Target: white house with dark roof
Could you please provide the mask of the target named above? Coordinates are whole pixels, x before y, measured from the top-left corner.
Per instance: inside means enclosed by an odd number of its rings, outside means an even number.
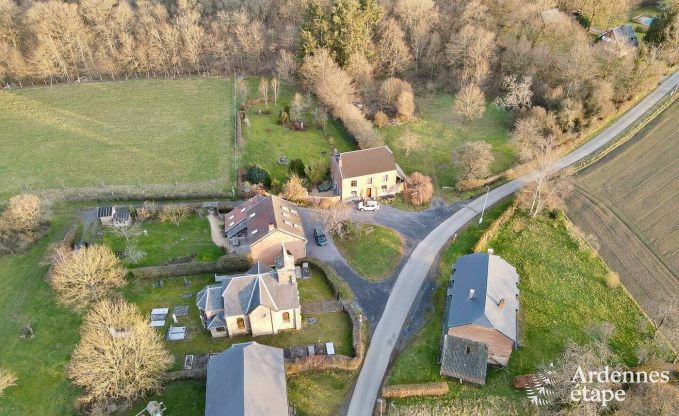
[[[209,359],[207,369],[205,416],[289,416],[289,409],[283,349],[271,347],[252,342],[234,345]]]
[[[500,257],[491,253],[476,253],[459,257],[453,267],[450,285],[447,291],[447,303],[444,324],[444,336],[441,374],[477,383],[481,374],[485,377],[485,367],[482,372],[479,366],[479,354],[483,355],[487,364],[506,366],[513,350],[518,346],[518,335],[517,318],[519,306],[519,277],[514,267]],[[477,344],[485,345],[485,353]],[[463,350],[467,355],[461,354]]]
[[[295,205],[283,199],[273,195],[264,196],[256,195],[225,215],[224,235],[229,241],[229,252],[246,252],[256,261],[260,261],[266,265],[273,265],[283,243],[296,259],[306,257],[306,246],[307,240],[305,236],[302,219]]]
[[[334,154],[331,160],[331,176],[334,190],[336,195],[340,196],[341,200],[350,200],[381,197],[393,195],[402,192],[405,175],[401,169],[396,163],[392,151],[386,146],[379,147]]]
[[[231,276],[214,276],[218,284],[207,286],[198,293],[196,302],[204,327],[210,331],[213,337],[232,337],[249,333],[254,336],[275,334],[285,330],[298,330],[302,328],[301,309],[297,284],[297,279],[293,256],[283,247],[277,261],[277,268],[269,269],[258,262],[246,274]]]

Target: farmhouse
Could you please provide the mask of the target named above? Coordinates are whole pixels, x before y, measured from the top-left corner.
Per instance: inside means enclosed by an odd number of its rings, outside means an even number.
[[[225,228],[224,235],[229,239],[229,252],[249,253],[254,261],[259,261],[266,265],[273,265],[283,243],[288,251],[296,258],[306,257],[306,239],[301,218],[295,205],[276,196],[270,195],[266,196],[256,195],[225,215]]]
[[[639,42],[633,26],[629,24],[625,24],[620,26],[610,29],[603,33],[599,38],[599,40],[605,42],[621,46],[639,47]]]
[[[229,276],[214,276],[218,284],[207,286],[197,294],[197,304],[204,327],[210,331],[213,337],[232,337],[249,333],[254,336],[276,334],[284,330],[298,330],[302,328],[301,311],[294,258],[283,246],[276,263],[277,268],[267,270],[259,263],[243,275]]]
[[[514,267],[492,252],[486,253],[477,253],[460,257],[453,266],[451,281],[447,293],[447,302],[444,326],[441,374],[482,385],[485,381],[486,364],[507,366],[512,350],[517,347],[518,282],[519,278]]]
[[[396,194],[402,191],[405,175],[401,169],[395,162],[394,155],[387,146],[334,154],[331,160],[331,177],[335,194],[339,196],[342,201],[387,196]]]
[[[289,412],[283,350],[278,348],[261,345],[255,342],[248,342],[234,345],[209,359],[207,369],[205,416],[289,416]]]
[[[128,208],[115,205],[109,206],[97,206],[97,215],[103,226],[120,227],[131,226],[131,218]]]

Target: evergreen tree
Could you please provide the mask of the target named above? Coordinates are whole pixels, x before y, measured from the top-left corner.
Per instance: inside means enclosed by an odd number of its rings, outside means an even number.
[[[304,56],[312,54],[319,48],[324,48],[329,46],[330,32],[329,20],[322,7],[319,0],[312,0],[307,5],[300,33],[301,37],[300,48],[300,57],[302,60]]]

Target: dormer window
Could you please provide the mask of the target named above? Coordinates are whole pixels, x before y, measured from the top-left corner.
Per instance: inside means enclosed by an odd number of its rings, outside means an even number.
[[[251,218],[255,217],[255,213],[256,214],[254,211],[253,213],[251,213],[249,217]]]
[[[233,221],[229,223],[229,227],[231,227],[235,224],[234,223]]]
[[[252,235],[253,235],[257,234],[258,230],[259,229],[256,229],[252,231],[251,234]]]

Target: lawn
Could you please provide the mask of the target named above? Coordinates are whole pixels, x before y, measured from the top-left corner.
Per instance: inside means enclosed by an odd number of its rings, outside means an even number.
[[[455,96],[450,94],[438,93],[419,94],[416,99],[417,109],[417,121],[400,125],[389,125],[380,129],[387,143],[394,152],[398,163],[407,174],[417,171],[432,177],[438,189],[454,186],[457,179],[457,170],[454,164],[454,153],[462,142],[483,140],[492,145],[495,160],[491,166],[491,172],[497,173],[507,169],[515,162],[513,152],[507,141],[511,122],[511,114],[500,109],[489,103],[482,119],[465,124],[451,111]],[[396,140],[408,131],[419,137],[422,149],[413,151],[408,155],[395,144]]]
[[[334,299],[333,291],[324,273],[314,265],[310,264],[311,279],[298,280],[298,287],[300,298],[305,303],[325,300]]]
[[[35,414],[46,415],[73,415],[76,397],[80,394],[78,389],[69,384],[65,378],[65,366],[79,337],[80,316],[56,305],[53,293],[44,279],[47,269],[41,264],[49,242],[63,237],[71,217],[59,214],[55,216],[49,235],[25,255],[15,256],[0,256],[0,279],[2,286],[0,301],[0,367],[11,369],[18,375],[18,385],[8,389],[0,400],[0,415],[19,416]],[[35,332],[34,338],[22,340],[19,336],[22,327],[30,322]]]
[[[132,265],[136,267],[166,264],[173,260],[190,258],[197,261],[212,261],[224,254],[223,250],[214,244],[211,239],[210,226],[206,218],[197,216],[188,216],[178,226],[170,222],[162,222],[155,220],[140,223],[140,235],[132,239],[146,255],[138,264]],[[125,239],[112,228],[105,228],[102,241],[110,246],[115,251],[122,251],[125,247]],[[142,232],[146,229],[147,235]]]
[[[300,158],[305,164],[313,160],[322,158],[327,159],[332,155],[334,146],[341,152],[355,150],[355,144],[338,121],[332,120],[328,121],[325,133],[314,125],[311,112],[317,107],[313,101],[304,115],[306,123],[310,126],[303,131],[292,130],[278,123],[278,113],[288,105],[296,91],[293,86],[286,83],[282,83],[277,107],[271,101],[268,108],[271,114],[258,114],[267,110],[265,104],[258,104],[248,108],[247,115],[250,121],[250,127],[244,126],[243,130],[246,143],[243,165],[257,164],[268,170],[274,178],[284,183],[287,176],[287,166],[278,165],[277,161],[280,156],[287,156],[289,160]],[[257,96],[256,91],[259,79],[249,79],[250,98]]]
[[[232,93],[233,82],[219,79],[189,79],[185,80],[138,80],[79,84],[64,86],[27,88],[0,92],[0,167],[0,198],[27,188],[51,188],[111,185],[165,184],[201,182],[219,178],[226,186],[231,173],[233,140]]]
[[[352,384],[355,373],[345,371],[333,370],[328,370],[321,372],[309,372],[288,376],[288,391],[289,403],[295,406],[298,416],[330,416],[335,415],[338,409],[344,402]]]
[[[521,401],[525,400],[525,395],[511,387],[512,376],[533,372],[555,359],[569,339],[583,344],[592,339],[587,330],[592,325],[606,321],[616,326],[609,345],[629,365],[635,365],[635,351],[640,342],[648,333],[649,328],[640,324],[642,317],[636,305],[621,288],[611,289],[604,284],[608,270],[603,262],[587,248],[582,248],[569,232],[566,218],[550,219],[545,217],[530,219],[519,213],[507,224],[491,242],[494,251],[515,266],[520,276],[520,296],[521,348],[514,352],[507,369],[490,369],[486,385],[482,387],[450,382],[451,393],[438,401],[473,400],[490,396]],[[444,306],[445,290],[449,277],[451,265],[458,256],[469,252],[479,234],[478,226],[474,225],[463,232],[444,254],[439,275],[439,286],[435,294],[433,313],[419,336],[398,357],[388,379],[388,384],[440,381],[438,359],[438,350]]]
[[[399,234],[385,227],[374,225],[357,224],[358,230],[352,235],[342,238],[334,237],[335,244],[342,255],[356,272],[366,279],[372,281],[379,281],[393,271],[399,263],[404,251],[404,242]]]
[[[212,338],[209,332],[203,328],[195,302],[195,294],[205,286],[214,283],[214,276],[210,275],[197,276],[183,277],[164,278],[162,288],[155,288],[152,280],[131,280],[124,289],[125,298],[136,304],[144,314],[149,314],[153,308],[166,307],[172,308],[177,305],[189,305],[189,316],[178,318],[179,324],[188,328],[188,339],[184,341],[166,341],[167,348],[175,357],[174,369],[181,369],[185,355],[219,352],[236,343],[255,341],[262,344],[281,347],[305,345],[318,342],[334,342],[338,354],[352,355],[353,351],[350,319],[346,313],[340,312],[303,316],[303,329],[299,331],[292,331],[271,335],[254,337],[248,336],[241,336],[233,338]],[[318,300],[318,294],[326,291],[318,289],[318,284],[312,283],[317,289],[304,291],[300,289],[302,303],[309,301],[303,296],[312,292],[315,296],[314,300]],[[163,334],[173,321],[168,317],[165,327],[158,330]],[[316,275],[310,281],[324,281],[324,276]],[[194,295],[188,299],[181,296],[190,293]],[[308,322],[312,316],[317,321],[313,324]],[[302,282],[302,288],[311,286],[306,282]]]

